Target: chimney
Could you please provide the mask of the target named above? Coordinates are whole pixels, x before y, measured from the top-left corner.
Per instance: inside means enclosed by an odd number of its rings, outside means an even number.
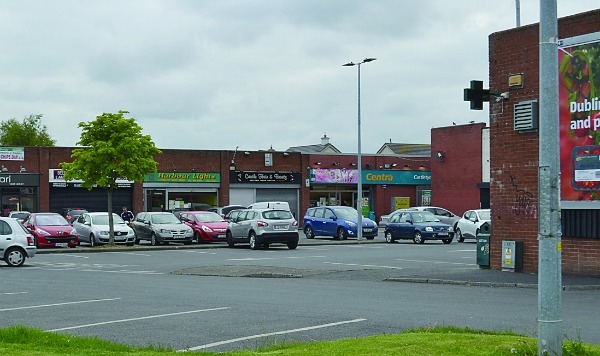
[[[321,139],[321,145],[328,145],[329,143],[330,138],[326,136],[326,132],[323,137]]]

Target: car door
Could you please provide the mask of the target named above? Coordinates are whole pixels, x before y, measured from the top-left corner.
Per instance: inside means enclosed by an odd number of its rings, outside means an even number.
[[[324,224],[323,217],[323,213],[324,215],[325,208],[321,207],[314,209],[314,216],[310,219],[312,219],[312,223],[313,231],[315,235],[324,235],[324,231],[325,231],[323,224]]]
[[[477,225],[478,219],[477,214],[473,211],[469,211],[466,215],[467,220],[468,220],[465,225],[465,231],[463,231],[463,236],[468,237],[475,237],[476,231],[478,224]]]
[[[396,239],[401,238],[399,221],[402,214],[400,213],[393,213],[388,219],[386,227],[386,231],[390,232],[392,236],[393,239]]]
[[[229,228],[231,233],[234,240],[234,241],[239,240],[242,235],[243,226],[242,224],[245,219],[248,212],[247,210],[243,210],[238,213],[237,216],[233,217],[231,221],[229,223]]]
[[[330,236],[336,236],[337,232],[338,225],[337,220],[338,219],[333,209],[329,208],[324,208],[323,215],[322,223],[323,235]]]
[[[90,229],[91,219],[88,214],[82,214],[75,220],[73,224],[75,228],[78,239],[85,242],[90,242]]]
[[[398,232],[399,238],[405,239],[409,239],[413,237],[414,231],[413,225],[412,222],[412,217],[411,213],[407,212],[403,212],[398,221]]]
[[[149,238],[149,225],[145,224],[143,220],[146,220],[148,215],[145,213],[139,213],[135,218],[133,226],[138,240],[148,240]]]

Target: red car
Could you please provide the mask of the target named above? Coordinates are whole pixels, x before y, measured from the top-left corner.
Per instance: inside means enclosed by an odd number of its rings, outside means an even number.
[[[196,243],[219,241],[226,241],[226,232],[228,223],[218,213],[207,211],[188,211],[179,213],[179,219],[194,230],[194,235],[193,239]]]
[[[29,230],[34,237],[36,246],[39,247],[68,247],[73,248],[78,245],[78,241],[75,230],[64,217],[57,213],[32,213],[23,221],[23,225]]]

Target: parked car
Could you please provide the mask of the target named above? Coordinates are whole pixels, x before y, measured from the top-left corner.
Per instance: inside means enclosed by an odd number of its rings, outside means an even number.
[[[230,248],[237,242],[249,243],[253,250],[260,249],[261,247],[268,248],[270,244],[277,243],[286,244],[289,249],[296,249],[299,240],[298,229],[298,223],[289,210],[263,209],[245,209],[240,211],[233,219],[229,221],[226,234],[226,240]]]
[[[133,228],[136,234],[135,243],[139,243],[142,240],[149,240],[152,246],[163,244],[168,244],[172,242],[177,242],[187,244],[192,244],[193,232],[192,228],[186,225],[170,212],[141,212],[136,215],[133,224]]]
[[[479,230],[482,224],[491,221],[491,209],[477,209],[475,210],[469,210],[465,212],[458,222],[455,230],[455,234],[458,242],[463,242],[467,238],[475,238],[479,234]]]
[[[37,251],[33,235],[20,223],[13,218],[5,217],[0,217],[0,259],[4,260],[9,266],[14,267],[22,266],[27,258],[33,258]]]
[[[378,226],[384,228],[386,226],[389,219],[390,214],[380,215],[380,220],[378,224]]]
[[[23,225],[29,230],[34,237],[36,247],[68,247],[73,248],[77,246],[78,242],[75,230],[67,220],[58,213],[32,213],[23,221]]]
[[[218,214],[222,217],[225,218],[225,217],[229,212],[233,210],[246,209],[247,207],[239,205],[226,205],[228,206],[220,207],[211,207],[211,208],[207,210],[210,211],[214,212]]]
[[[79,208],[75,208],[77,209],[71,209],[66,211],[64,216],[67,221],[72,225],[73,223],[81,214],[89,212],[87,210]]]
[[[453,241],[454,233],[452,226],[442,222],[434,215],[430,212],[426,211],[408,210],[395,211],[391,214],[385,229],[385,236],[386,242],[390,243],[400,239],[412,239],[414,243],[422,244],[427,240],[442,240],[444,244],[449,244]]]
[[[230,221],[239,215],[239,213],[245,209],[245,208],[243,209],[238,209],[232,210],[225,215],[224,219],[229,222]]]
[[[179,218],[185,224],[191,227],[194,231],[193,240],[199,243],[203,242],[226,241],[226,232],[228,224],[226,220],[217,213],[209,211],[191,211],[180,213]]]
[[[73,223],[74,228],[79,242],[88,242],[92,247],[99,245],[108,243],[110,238],[110,229],[108,212],[91,212],[82,214]],[[135,234],[132,228],[128,226],[126,222],[117,214],[113,213],[114,244],[125,244],[129,246],[133,246],[135,241]]]
[[[290,207],[288,202],[280,201],[271,201],[267,202],[257,202],[252,204],[248,206],[248,209],[278,209],[291,211]]]
[[[407,209],[411,210],[422,211],[427,211],[433,214],[442,222],[452,226],[454,229],[456,226],[456,224],[460,218],[460,216],[453,213],[446,209],[440,207],[426,206],[419,206],[415,207],[411,207]]]
[[[303,227],[304,233],[309,240],[317,236],[332,236],[337,239],[344,240],[350,237],[356,237],[358,231],[357,227],[358,213],[356,209],[346,206],[326,206],[322,207],[315,207],[307,209],[304,219]],[[378,227],[376,223],[370,219],[362,217],[362,236],[369,240],[374,239],[378,233]]]
[[[29,216],[30,212],[26,211],[11,211],[8,216],[8,217],[12,218],[16,220],[20,223],[22,223],[27,216]]]

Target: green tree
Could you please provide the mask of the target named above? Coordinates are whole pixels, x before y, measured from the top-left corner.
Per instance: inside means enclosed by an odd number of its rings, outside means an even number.
[[[96,185],[107,189],[110,236],[109,244],[114,245],[113,209],[112,198],[113,190],[117,188],[116,182],[118,178],[131,180],[137,182],[143,182],[144,174],[156,172],[158,166],[153,156],[162,153],[154,144],[150,136],[142,134],[142,129],[136,122],[134,118],[125,118],[126,111],[120,111],[116,113],[104,113],[96,118],[96,120],[88,122],[81,122],[77,125],[83,129],[78,145],[83,147],[73,149],[71,157],[73,161],[69,163],[63,161],[60,165],[64,173],[64,180],[83,179],[82,186],[90,190]]]
[[[41,123],[42,117],[44,115],[38,114],[40,115],[30,115],[19,122],[14,118],[0,122],[0,145],[5,146],[54,146],[56,141],[50,137],[47,131],[47,127]]]

